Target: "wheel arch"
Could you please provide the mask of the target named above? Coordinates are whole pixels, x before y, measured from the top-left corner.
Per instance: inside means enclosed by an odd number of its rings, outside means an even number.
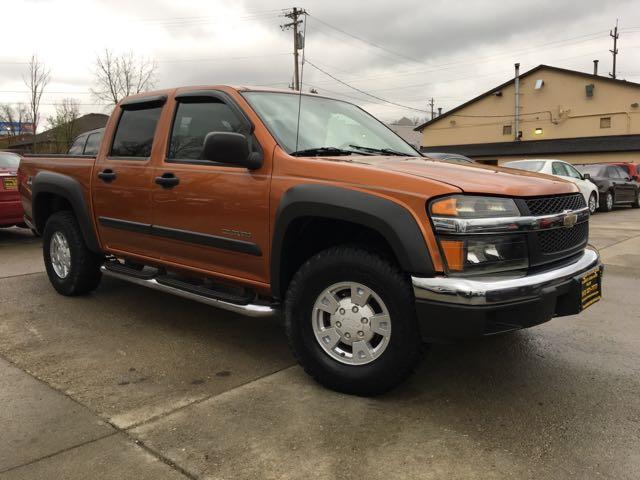
[[[272,241],[271,264],[271,286],[273,297],[282,298],[293,275],[305,260],[322,249],[339,244],[363,242],[382,253],[393,257],[403,271],[428,276],[435,272],[426,242],[415,219],[407,209],[392,201],[370,194],[346,188],[325,185],[305,184],[295,186],[285,192],[281,199],[276,216]],[[301,239],[307,242],[311,240],[314,245],[295,243]],[[327,233],[326,227],[334,227],[337,231]],[[318,225],[325,226],[325,231],[319,229]]]
[[[81,184],[75,179],[69,176],[54,172],[45,171],[37,173],[33,180],[32,192],[33,214],[34,225],[38,233],[42,233],[48,219],[53,213],[63,210],[71,210],[78,221],[87,249],[100,254],[99,244],[90,214],[90,209],[86,202]]]

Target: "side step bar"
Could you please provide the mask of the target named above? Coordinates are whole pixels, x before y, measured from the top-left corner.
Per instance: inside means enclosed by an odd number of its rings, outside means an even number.
[[[257,304],[238,304],[215,298],[210,295],[206,296],[193,292],[174,287],[163,283],[159,283],[155,278],[142,278],[113,270],[102,264],[100,270],[104,275],[171,294],[219,308],[250,317],[259,318],[272,316],[278,312],[277,306]]]

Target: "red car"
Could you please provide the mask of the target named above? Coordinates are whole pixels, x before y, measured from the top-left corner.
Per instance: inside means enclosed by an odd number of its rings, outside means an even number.
[[[16,154],[8,152],[0,152],[0,228],[10,227],[15,225],[24,226],[23,210],[18,191],[17,172],[20,161],[20,156]]]
[[[628,175],[630,177],[637,182],[640,182],[640,166],[633,163],[627,162],[615,162],[609,164],[622,167]]]

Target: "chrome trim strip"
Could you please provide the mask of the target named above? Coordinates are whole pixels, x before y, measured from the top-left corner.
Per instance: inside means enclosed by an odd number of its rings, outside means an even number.
[[[240,305],[199,295],[163,284],[158,283],[155,279],[144,279],[131,276],[110,270],[103,265],[100,269],[103,274],[115,278],[139,285],[172,294],[184,298],[196,301],[246,316],[257,318],[268,317],[272,316],[278,312],[277,307],[268,305],[249,304],[245,305]]]
[[[507,302],[525,300],[539,297],[544,290],[558,286],[585,272],[595,268],[602,268],[598,251],[592,247],[588,247],[574,263],[540,273],[503,276],[488,276],[472,278],[439,276],[430,278],[412,277],[415,299],[471,306],[478,305],[492,305]]]
[[[589,219],[589,209],[586,207],[578,210],[567,210],[558,214],[538,216],[503,217],[468,219],[445,217],[432,217],[435,230],[439,233],[455,235],[470,234],[513,233],[558,228],[571,227]]]

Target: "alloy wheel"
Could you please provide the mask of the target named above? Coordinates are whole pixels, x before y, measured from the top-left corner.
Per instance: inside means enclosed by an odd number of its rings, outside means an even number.
[[[387,307],[379,295],[370,288],[362,284],[354,282],[341,282],[330,286],[321,292],[315,302],[312,312],[312,324],[316,339],[325,353],[339,362],[350,365],[362,365],[372,362],[381,356],[389,344],[391,333],[391,318]]]
[[[51,238],[49,248],[51,263],[56,275],[63,279],[68,276],[71,266],[71,254],[69,245],[67,240],[61,231],[56,231]]]

